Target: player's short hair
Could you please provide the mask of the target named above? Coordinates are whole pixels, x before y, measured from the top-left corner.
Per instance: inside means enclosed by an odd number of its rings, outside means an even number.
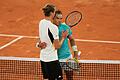
[[[59,17],[57,16],[62,16],[62,12],[60,10],[56,10],[55,13],[53,20],[54,19]]]
[[[44,15],[49,17],[51,12],[54,13],[55,11],[55,6],[51,4],[46,4],[45,7],[42,8],[42,9],[44,13]]]
[[[57,14],[61,14],[63,13],[59,10],[56,10],[55,13],[55,17]]]

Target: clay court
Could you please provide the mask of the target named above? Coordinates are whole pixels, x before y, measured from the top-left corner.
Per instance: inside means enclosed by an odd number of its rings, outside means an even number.
[[[0,57],[11,57],[32,58],[39,58],[39,49],[35,47],[36,41],[37,43],[38,33],[38,24],[40,20],[44,18],[41,8],[47,3],[52,3],[58,7],[63,13],[63,17],[65,18],[68,13],[74,10],[76,10],[82,12],[83,16],[83,18],[81,22],[76,26],[72,28],[74,39],[75,37],[79,50],[83,51],[82,52],[81,56],[81,60],[120,60],[120,1],[118,0],[4,0],[0,1]]]
[[[69,1],[69,0],[64,1],[46,0],[28,0],[30,1],[24,0],[17,1],[15,0],[10,1],[8,0],[4,0],[0,2],[0,49],[0,56],[6,56],[25,57],[39,57],[39,49],[35,48],[35,44],[37,40],[35,37],[38,37],[38,26],[39,20],[43,19],[43,15],[41,9],[46,3],[52,3],[56,5],[63,13],[64,17],[70,12],[74,10],[76,10],[81,11],[83,15],[83,19],[82,20],[76,27],[72,28],[74,38],[77,39],[77,44],[79,48],[82,52],[81,57],[81,59],[103,59],[116,60],[120,59],[120,33],[120,26],[119,28],[120,22],[120,15],[119,17],[120,11],[120,2],[117,0],[103,0],[99,1],[93,0],[80,0],[82,1],[77,0],[73,0]],[[7,46],[3,48],[1,48],[2,47],[9,43],[14,40],[16,40],[14,42]],[[22,37],[20,36],[29,36],[27,37]],[[20,37],[21,37],[20,39],[16,39]],[[33,38],[30,37],[32,36]],[[93,40],[95,41],[90,41]]]

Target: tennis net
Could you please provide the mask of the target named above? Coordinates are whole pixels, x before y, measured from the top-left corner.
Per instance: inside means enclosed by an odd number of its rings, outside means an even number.
[[[41,68],[39,60],[39,58],[28,58],[12,57],[0,57],[0,80],[43,80],[43,77],[41,72]],[[114,60],[116,61],[108,60],[78,60],[80,61],[79,65],[80,67],[80,71],[78,72],[79,71],[74,71],[73,74],[73,80],[120,80],[120,61]],[[63,74],[64,79],[62,80],[66,80],[66,70],[64,70],[63,72],[64,76]],[[72,71],[67,68],[65,68],[69,71]],[[64,63],[66,62],[62,62],[60,63]],[[67,75],[69,75],[68,72]],[[72,78],[70,79],[72,80]]]

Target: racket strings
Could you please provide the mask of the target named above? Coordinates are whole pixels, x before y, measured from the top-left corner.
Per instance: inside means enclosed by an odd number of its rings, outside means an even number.
[[[70,60],[67,62],[67,66],[72,69],[75,70],[79,70],[80,68],[79,62],[78,64],[76,61]]]
[[[66,19],[66,24],[70,26],[72,26],[78,23],[82,18],[82,14],[78,12],[74,12],[70,14],[69,14]]]

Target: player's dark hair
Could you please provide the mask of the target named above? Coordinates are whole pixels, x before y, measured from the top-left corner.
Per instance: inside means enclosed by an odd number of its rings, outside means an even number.
[[[51,4],[47,4],[44,8],[42,8],[43,11],[45,16],[49,17],[51,12],[54,13],[55,10],[55,6]]]
[[[55,17],[57,14],[61,14],[63,13],[59,10],[56,10],[55,13]]]

